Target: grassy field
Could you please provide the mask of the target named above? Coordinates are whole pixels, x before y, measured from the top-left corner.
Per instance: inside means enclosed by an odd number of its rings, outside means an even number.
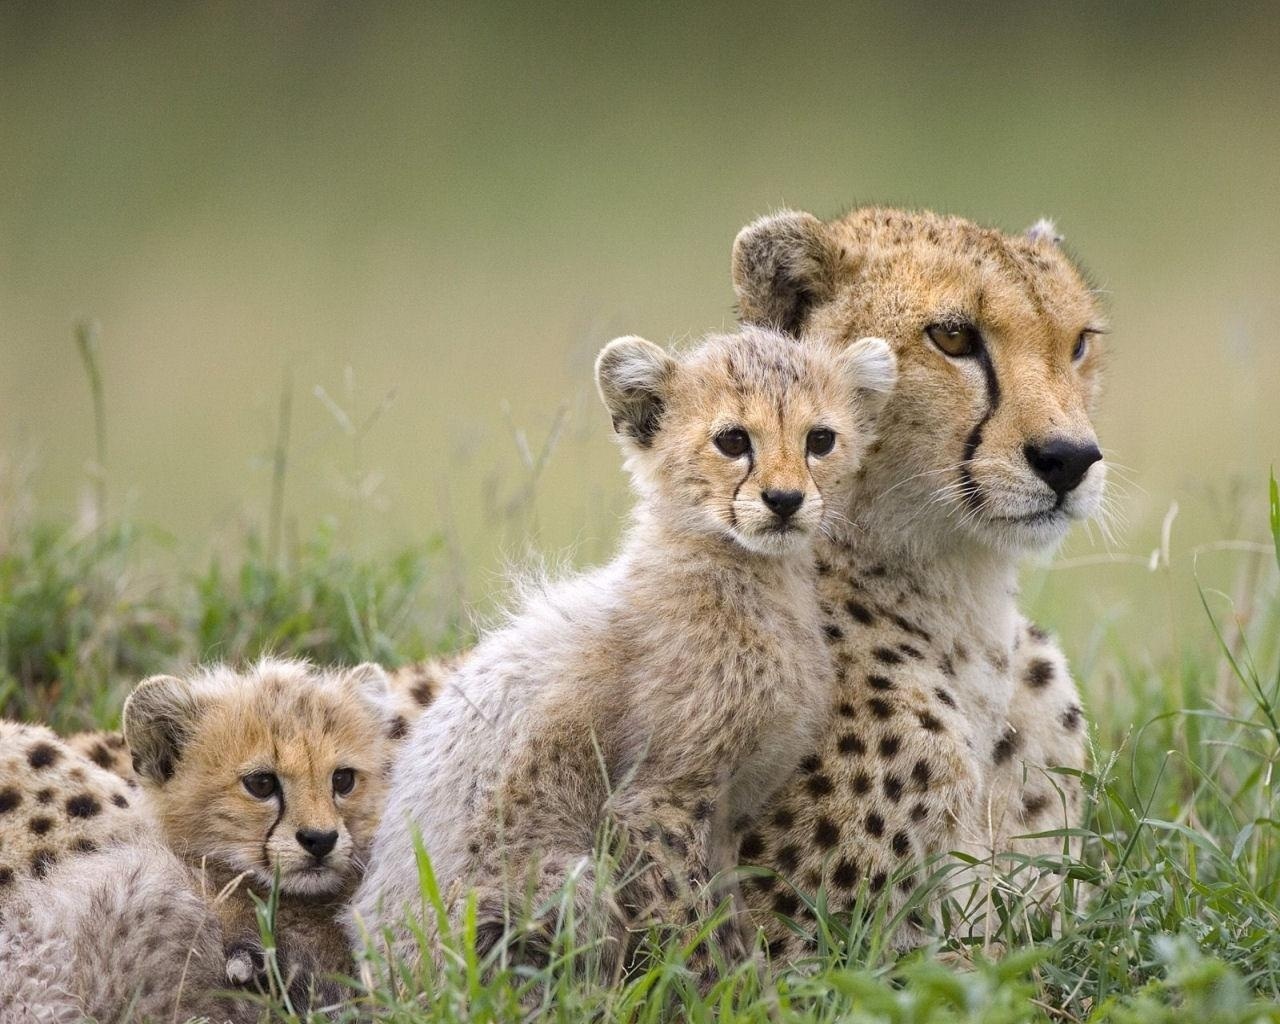
[[[456,955],[445,970],[377,986],[363,1009],[386,1021],[516,1021],[533,1011],[553,1021],[1065,1021],[1280,1021],[1280,810],[1273,775],[1280,752],[1280,497],[1271,478],[1268,506],[1243,511],[1243,523],[1266,522],[1256,539],[1180,550],[1170,530],[1149,559],[1105,555],[1108,564],[1138,562],[1165,611],[1147,609],[1151,630],[1138,636],[1102,623],[1074,660],[1095,724],[1083,858],[1058,862],[1066,880],[1055,926],[1045,912],[1022,905],[999,883],[990,892],[1002,923],[988,948],[939,944],[902,958],[889,951],[895,921],[832,918],[817,906],[825,942],[813,963],[768,977],[743,967],[702,998],[690,983],[680,948],[654,948],[648,969],[621,988],[593,982],[579,967],[591,954],[566,931],[561,956],[543,973],[477,963],[466,933],[456,936]],[[261,531],[247,529],[237,547],[203,564],[182,564],[159,532],[106,512],[106,480],[92,478],[80,520],[71,523],[41,514],[16,463],[6,463],[0,508],[0,710],[5,716],[47,721],[65,730],[116,723],[123,695],[141,675],[198,658],[246,659],[268,650],[329,661],[401,663],[466,643],[472,631],[448,539],[354,558],[343,541],[343,517],[303,537],[290,527],[283,501],[288,449],[281,420],[275,511]],[[92,339],[82,335],[92,394],[101,399]],[[1199,562],[1212,560],[1227,588],[1202,583]],[[1043,606],[1042,574],[1029,578],[1028,601]],[[939,863],[932,883],[945,893],[949,868]],[[943,919],[970,913],[943,898]]]

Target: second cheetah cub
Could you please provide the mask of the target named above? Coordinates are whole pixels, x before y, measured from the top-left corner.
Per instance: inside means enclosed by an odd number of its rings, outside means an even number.
[[[483,640],[411,732],[397,760],[389,803],[351,912],[355,939],[390,938],[397,957],[410,961],[419,953],[414,931],[435,928],[430,909],[423,917],[413,843],[419,834],[454,915],[474,888],[478,912],[477,942],[483,949],[519,934],[515,955],[544,959],[563,895],[569,892],[577,922],[604,938],[606,970],[625,964],[628,935],[648,924],[674,925],[691,935],[736,888],[721,875],[734,867],[732,824],[755,810],[791,772],[825,721],[834,672],[819,630],[811,541],[836,525],[897,367],[885,342],[868,338],[833,356],[769,331],[751,327],[739,334],[711,336],[685,354],[670,354],[641,338],[620,338],[604,348],[596,364],[597,384],[623,448],[639,501],[618,555],[603,568],[532,590],[509,623]],[[593,876],[592,847],[602,834],[611,835],[620,870],[612,888]],[[717,934],[724,955],[741,956],[747,936],[732,923]],[[703,946],[701,968],[712,971]]]

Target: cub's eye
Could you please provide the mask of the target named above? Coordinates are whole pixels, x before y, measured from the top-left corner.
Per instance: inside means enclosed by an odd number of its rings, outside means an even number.
[[[809,432],[807,438],[807,453],[817,456],[823,456],[830,453],[834,445],[835,435],[832,430],[825,428],[816,428]]]
[[[751,451],[751,442],[748,433],[740,428],[730,428],[720,432],[713,440],[716,447],[725,455],[731,458],[738,458]]]
[[[968,324],[956,325],[946,325],[934,324],[925,327],[925,333],[932,343],[945,354],[954,358],[961,358],[975,355],[981,349],[981,337],[976,327]]]
[[[275,773],[268,771],[258,771],[243,777],[242,782],[247,792],[256,799],[263,800],[270,798],[279,791],[279,780]]]
[[[1072,361],[1077,362],[1083,359],[1088,350],[1091,332],[1085,331],[1080,334],[1072,351]]]
[[[354,787],[355,781],[355,770],[348,768],[340,768],[334,771],[332,778],[333,788],[335,793],[340,796],[348,795]]]

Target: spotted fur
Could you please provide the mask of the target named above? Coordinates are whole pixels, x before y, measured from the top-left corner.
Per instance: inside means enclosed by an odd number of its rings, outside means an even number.
[[[6,904],[22,879],[43,877],[60,861],[144,834],[152,827],[138,790],[86,758],[42,726],[0,720],[0,909]]]
[[[354,901],[352,929],[359,942],[390,928],[397,954],[411,961],[418,952],[410,928],[420,906],[412,830],[419,830],[440,885],[458,905],[463,889],[476,888],[482,946],[495,942],[532,907],[524,955],[541,956],[555,914],[542,908],[567,887],[584,934],[600,933],[616,967],[634,929],[650,922],[694,930],[723,899],[739,899],[725,872],[733,865],[732,824],[762,802],[817,735],[829,702],[831,663],[821,637],[813,579],[812,542],[830,527],[868,442],[894,368],[879,340],[864,341],[842,356],[824,355],[767,330],[748,329],[739,336],[714,336],[680,357],[635,338],[612,343],[598,361],[598,379],[640,497],[635,519],[614,562],[593,572],[532,590],[510,624],[484,639],[423,718],[398,761],[389,809],[374,845],[371,868]],[[604,823],[613,825],[625,884],[601,892],[590,853]],[[776,487],[801,493],[804,500],[783,527],[764,499]],[[728,958],[743,955],[747,940],[735,915],[714,941]],[[820,426],[835,433],[830,455],[808,454],[808,433]],[[733,428],[747,431],[751,444],[736,455],[725,454],[716,441]],[[709,973],[713,962],[704,948],[697,963]]]
[[[900,907],[929,858],[954,850],[1009,864],[1011,853],[1055,853],[1063,840],[1015,838],[1078,823],[1082,800],[1077,778],[1050,770],[1083,768],[1085,727],[1079,699],[1058,647],[1017,613],[1017,559],[1060,539],[1069,524],[1097,511],[1106,464],[1094,463],[1078,486],[1059,497],[1033,472],[1025,446],[1055,435],[1092,444],[1090,413],[1096,398],[1105,325],[1092,291],[1044,224],[1015,237],[956,218],[870,207],[825,224],[808,214],[783,212],[745,227],[735,245],[733,268],[741,315],[746,322],[779,323],[835,351],[866,333],[886,337],[896,354],[901,376],[847,507],[853,527],[819,544],[821,625],[837,665],[838,681],[828,729],[794,775],[739,837],[742,861],[774,869],[747,885],[747,899],[779,955],[796,956],[808,947],[781,919],[813,926],[792,886],[809,896],[824,888],[831,908],[849,908],[860,895]],[[950,357],[927,332],[937,324],[971,327],[982,344],[968,357]],[[983,881],[959,893],[979,931],[984,926]],[[1024,871],[1018,884],[1047,898],[1055,888],[1052,877]],[[899,938],[912,943],[919,932],[907,927]]]

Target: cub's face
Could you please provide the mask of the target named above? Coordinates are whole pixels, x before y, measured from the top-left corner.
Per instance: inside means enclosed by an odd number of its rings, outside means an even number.
[[[190,859],[209,857],[236,872],[248,872],[264,887],[279,877],[282,892],[306,895],[336,893],[359,873],[384,803],[390,753],[387,680],[377,666],[363,666],[346,672],[320,673],[301,663],[267,661],[242,674],[218,668],[184,681],[165,676],[141,683],[126,705],[125,726],[129,743],[170,845]]]
[[[734,275],[743,317],[801,330],[837,349],[868,333],[886,337],[898,358],[900,382],[885,410],[878,443],[869,454],[857,486],[852,511],[865,524],[919,542],[949,543],[963,536],[997,548],[1020,551],[1057,542],[1071,523],[1099,511],[1106,471],[1090,419],[1098,389],[1105,323],[1092,292],[1061,250],[1051,225],[1041,223],[1024,236],[1012,237],[952,217],[869,208],[825,225],[806,214],[784,213],[744,228],[735,246]]]
[[[807,548],[816,533],[840,521],[855,474],[873,434],[875,417],[894,380],[893,358],[880,339],[865,339],[841,353],[824,353],[769,331],[748,328],[739,335],[711,337],[683,357],[676,357],[639,338],[619,339],[604,349],[596,366],[599,388],[628,453],[628,464],[643,494],[661,507],[661,513],[690,531],[722,535],[758,554],[779,555]]]

